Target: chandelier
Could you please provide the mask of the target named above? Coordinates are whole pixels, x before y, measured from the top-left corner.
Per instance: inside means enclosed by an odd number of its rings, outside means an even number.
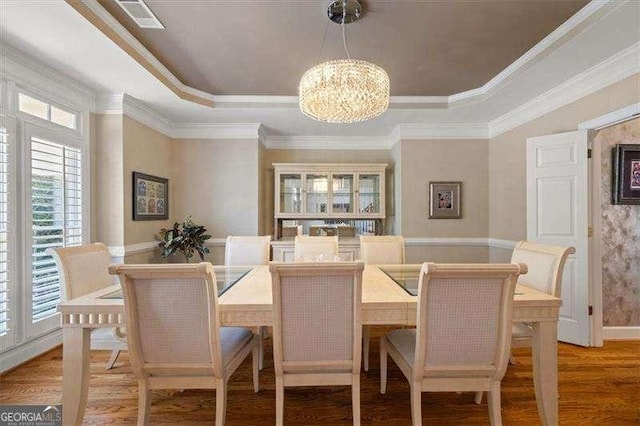
[[[362,9],[360,4],[355,0],[337,0],[329,5],[328,15],[332,22],[341,24],[343,43],[348,59],[334,60],[316,65],[305,72],[300,81],[299,88],[299,106],[304,115],[316,120],[331,123],[351,123],[364,121],[377,117],[387,110],[389,102],[389,78],[386,72],[378,66],[363,60],[351,59],[347,48],[345,32],[345,25],[355,21],[360,17]]]

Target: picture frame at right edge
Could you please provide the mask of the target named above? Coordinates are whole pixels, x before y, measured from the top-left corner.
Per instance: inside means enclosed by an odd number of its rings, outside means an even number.
[[[450,181],[446,182],[438,181],[429,181],[429,203],[428,219],[462,219],[461,192],[462,181]]]
[[[617,205],[640,205],[640,144],[619,144],[612,149],[612,162],[613,168],[612,172],[613,176],[612,200],[612,204]]]

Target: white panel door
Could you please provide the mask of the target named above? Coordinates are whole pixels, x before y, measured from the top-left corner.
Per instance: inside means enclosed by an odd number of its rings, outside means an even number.
[[[587,131],[577,131],[527,139],[527,240],[534,242],[563,246],[572,246],[576,248],[576,255],[570,255],[565,265],[561,291],[562,303],[558,333],[558,340],[588,347],[590,341],[588,262],[588,186]]]

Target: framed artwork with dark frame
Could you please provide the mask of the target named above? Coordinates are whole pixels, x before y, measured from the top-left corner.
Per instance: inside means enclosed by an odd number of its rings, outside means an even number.
[[[618,144],[612,151],[613,177],[612,204],[621,205],[621,204],[634,205],[640,204],[640,144]]]
[[[133,171],[133,220],[165,220],[169,218],[169,204],[168,179],[137,172]]]
[[[449,182],[429,181],[429,210],[428,219],[458,219],[462,217],[461,202],[461,188],[462,182]]]

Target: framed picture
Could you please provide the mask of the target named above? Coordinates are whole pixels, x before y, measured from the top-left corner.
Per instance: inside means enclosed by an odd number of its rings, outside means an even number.
[[[613,166],[613,188],[612,193],[613,197],[612,204],[640,204],[640,144],[619,144],[612,150]]]
[[[169,218],[169,206],[168,179],[145,174],[133,171],[133,220],[165,220]]]
[[[462,217],[461,212],[461,186],[462,182],[441,182],[429,181],[429,219],[458,219]]]

